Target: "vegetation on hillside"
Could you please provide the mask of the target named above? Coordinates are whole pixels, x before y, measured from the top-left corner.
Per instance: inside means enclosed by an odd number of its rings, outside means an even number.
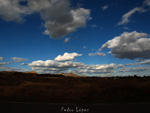
[[[0,72],[0,101],[4,101],[25,102],[41,102],[46,103],[44,102],[51,103],[101,103],[122,102],[120,103],[127,102],[150,102],[150,77],[146,76],[142,77],[135,76],[131,77],[132,76],[124,77],[65,77],[64,75],[60,74],[41,74],[33,73],[11,72]]]

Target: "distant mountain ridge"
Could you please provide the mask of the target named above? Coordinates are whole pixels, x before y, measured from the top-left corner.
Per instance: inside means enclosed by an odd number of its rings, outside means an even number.
[[[66,77],[87,77],[82,75],[81,76],[73,73],[64,73],[63,75]]]
[[[38,74],[38,73],[34,71],[24,72],[10,71],[0,71],[0,75],[9,75],[20,76],[29,75],[33,75],[35,77],[85,77],[87,76],[79,75],[78,75],[74,73],[66,73],[52,74]]]
[[[27,72],[23,72],[26,73],[37,74],[39,74],[37,72],[33,71],[29,71]]]

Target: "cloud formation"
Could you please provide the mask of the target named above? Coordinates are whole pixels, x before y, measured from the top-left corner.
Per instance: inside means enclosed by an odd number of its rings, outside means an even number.
[[[137,12],[141,13],[146,11],[141,7],[137,7],[133,9],[126,13],[122,16],[122,20],[117,24],[119,25],[123,25],[128,23],[129,22],[131,21],[129,20],[132,15]]]
[[[2,57],[0,57],[0,61],[4,60],[4,58]]]
[[[28,65],[28,63],[21,63],[22,66]]]
[[[0,64],[0,71],[12,71],[23,72],[27,71],[27,70],[20,68],[16,68],[8,67],[4,65],[1,66]]]
[[[0,0],[0,17],[6,21],[10,21],[21,22],[23,21],[23,17],[26,15],[31,14],[32,12],[28,7],[20,4],[21,1],[26,1],[24,0]]]
[[[144,3],[144,5],[150,6],[150,0],[145,0]]]
[[[119,72],[148,72],[150,68],[150,66],[138,67],[126,67],[126,66],[143,65],[150,65],[150,60],[145,60],[141,62],[132,63],[126,64],[113,64],[115,63],[107,64],[102,64],[92,65],[81,63],[82,62],[65,61],[61,62],[63,61],[49,60],[44,61],[40,60],[39,60],[29,63],[23,63],[20,65],[26,65],[31,67],[32,69],[33,70],[39,73],[65,73],[70,72],[82,75],[84,74],[89,75],[87,74],[94,75],[105,76],[112,75]],[[11,64],[13,61],[9,62],[0,62],[0,71],[17,71],[22,72],[27,71],[27,70],[20,68],[14,68],[5,66],[8,64]],[[120,70],[117,70],[118,69]]]
[[[64,55],[63,56],[59,55],[53,60],[60,61],[65,61],[72,60],[79,56],[82,56],[82,54],[74,53],[64,53]]]
[[[101,64],[93,65],[85,64],[80,62],[76,62],[70,61],[68,60],[71,60],[79,56],[82,56],[82,54],[74,53],[64,53],[64,54],[62,57],[61,55],[57,56],[54,60],[49,60],[43,61],[41,60],[31,62],[33,63],[24,64],[24,63],[21,65],[27,65],[31,67],[32,69],[32,70],[36,71],[40,73],[61,73],[72,72],[78,74],[98,74],[102,75],[105,74],[109,74],[115,72],[115,69],[123,67],[123,65],[121,64],[117,65],[113,63],[109,64]]]
[[[129,66],[142,65],[150,65],[150,60],[143,60],[145,61],[132,63],[124,64],[124,66]]]
[[[130,33],[129,32],[125,32],[120,35],[121,36],[114,37],[114,39],[108,41],[104,44],[102,46],[100,49],[100,51],[104,49],[109,48],[111,50],[111,54],[116,57],[119,58],[137,59],[149,59],[150,57],[150,38],[145,38],[149,35],[145,33],[139,33],[135,31],[134,31]]]
[[[148,10],[150,9],[144,6],[150,6],[150,0],[146,0],[142,3],[144,4],[140,7],[136,7],[129,11],[123,15],[121,21],[117,23],[119,24],[116,25],[123,25],[129,23],[130,21],[131,16],[136,13],[143,13],[147,11]]]
[[[35,61],[27,65],[30,66],[31,66],[33,70],[36,70],[38,72],[42,72],[46,73],[44,72],[49,73],[60,73],[64,72],[69,69],[72,68],[80,68],[84,66],[84,65],[83,63],[75,62],[68,61],[64,62],[62,62],[51,60],[41,61],[43,60],[37,60],[39,61]]]
[[[82,8],[78,8],[80,9],[70,10],[70,12],[66,11],[66,10],[63,12],[59,12],[57,13],[62,14],[64,15],[57,16],[59,15],[56,15],[56,18],[51,19],[47,20],[45,20],[45,27],[46,29],[44,33],[48,35],[50,35],[50,37],[54,38],[58,38],[63,37],[71,33],[72,32],[76,31],[78,28],[83,27],[85,26],[87,21],[91,19],[89,15],[90,15],[90,11],[86,9]],[[68,14],[64,14],[62,13],[67,12],[68,12]],[[53,16],[51,17],[55,17],[56,11],[54,15],[55,16],[51,15]],[[58,10],[57,8],[56,10]]]
[[[106,56],[106,54],[105,53],[101,53],[97,52],[95,53],[89,53],[89,56]]]
[[[82,69],[74,70],[75,73],[80,74],[103,74],[110,73],[108,74],[115,72],[114,70],[116,69],[116,64],[115,64],[111,63],[113,64],[109,64],[95,65],[87,65]]]
[[[121,67],[122,67],[122,65],[118,65],[111,63],[113,64],[108,64],[94,65],[90,65],[79,62],[74,62],[68,61],[62,62],[51,60],[41,61],[43,60],[39,60],[28,64],[32,69],[32,70],[36,71],[40,73],[61,73],[72,72],[78,74],[100,74],[98,75],[110,74],[116,71],[114,70]]]
[[[28,0],[0,0],[0,17],[5,20],[8,21],[22,22],[23,21],[23,17],[29,14],[33,14],[35,12],[40,14],[41,18],[45,22],[44,26],[46,29],[44,32],[44,34],[48,35],[52,38],[60,38],[65,36],[75,31],[79,28],[83,27],[86,25],[87,21],[91,19],[90,14],[90,10],[82,8],[71,8],[71,5],[70,0]],[[21,2],[28,2],[24,5],[21,5]]]
[[[90,19],[91,19],[90,14],[90,10],[82,8],[78,8],[74,9],[69,6],[71,5],[69,0],[43,0],[45,1],[37,0],[29,0],[28,3],[29,6],[32,10],[37,12],[40,13],[41,18],[45,21],[45,23],[44,25],[46,29],[44,33],[44,34],[49,35],[50,35],[51,38],[60,38],[65,36],[71,33],[72,32],[76,31],[78,28],[83,27],[85,26],[87,21]]]
[[[125,67],[119,70],[119,72],[136,72],[149,71],[150,67],[145,66],[143,67],[139,67],[129,68]]]
[[[6,65],[13,63],[12,61],[8,62],[0,62],[0,71],[20,71],[21,72],[26,70],[19,68],[17,68],[7,67]]]
[[[7,64],[11,64],[12,62],[13,61],[9,62],[0,62],[0,66],[6,65]]]
[[[23,62],[24,61],[29,59],[24,58],[12,57],[10,58],[16,62]]]
[[[150,65],[150,60],[146,60],[142,62],[140,62],[140,64],[145,65]]]
[[[104,5],[106,6],[101,7],[103,11],[107,9],[108,9],[108,5]]]
[[[65,38],[64,43],[65,43],[69,42],[70,38]]]

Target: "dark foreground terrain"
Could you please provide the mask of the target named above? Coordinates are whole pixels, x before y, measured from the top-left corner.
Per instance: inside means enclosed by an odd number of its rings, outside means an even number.
[[[94,104],[105,103],[137,103],[150,102],[150,77],[136,77],[138,76],[130,77],[65,77],[64,75],[60,74],[55,75],[53,74],[43,74],[43,75],[35,73],[31,73],[11,72],[0,72],[0,102],[22,102],[43,103],[83,103],[89,104],[96,103]]]

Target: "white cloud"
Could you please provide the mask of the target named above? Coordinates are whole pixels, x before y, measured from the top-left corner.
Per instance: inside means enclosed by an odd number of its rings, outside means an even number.
[[[95,53],[89,53],[89,56],[106,56],[106,54],[105,53],[101,53],[97,52]]]
[[[100,49],[100,51],[104,49],[109,48],[111,50],[111,54],[116,57],[119,58],[137,59],[149,59],[150,57],[150,38],[145,38],[149,35],[145,33],[139,33],[135,31],[134,31],[130,33],[129,32],[125,32],[119,36],[115,37],[114,38],[114,39],[108,41],[104,44],[102,46]]]
[[[11,64],[13,62],[0,62],[0,66],[6,65],[7,64]]]
[[[65,61],[72,60],[79,56],[82,56],[82,54],[74,53],[64,53],[64,55],[63,56],[59,55],[53,60],[60,61]]]
[[[20,65],[25,66],[23,65],[28,65],[28,63],[23,63]]]
[[[129,22],[130,22],[129,18],[135,13],[137,12],[141,13],[146,11],[141,7],[137,7],[133,9],[126,13],[122,16],[122,20],[117,24],[119,25],[123,25],[128,23]]]
[[[84,64],[79,62],[69,62],[71,61],[62,62],[51,60],[41,61],[43,60],[37,60],[39,61],[35,61],[33,62],[28,64],[28,66],[31,66],[33,70],[37,70],[38,72],[42,72],[46,73],[44,72],[59,73],[64,72],[69,69],[72,68],[80,68],[84,67]]]
[[[72,71],[73,72],[79,74],[100,74],[101,75],[102,74],[103,75],[107,73],[108,74],[114,73],[116,68],[118,68],[117,65],[112,63],[113,64],[108,64],[94,65],[87,65],[82,69],[80,69]]]
[[[139,67],[129,68],[125,67],[118,71],[121,72],[136,72],[149,71],[150,67],[145,66],[143,67]]]
[[[70,38],[65,38],[64,43],[65,43],[69,42]]]
[[[0,0],[0,17],[5,20],[7,21],[11,21],[22,22],[23,20],[23,16],[28,15],[26,14],[31,14],[32,11],[26,6],[22,5],[20,5],[20,2],[25,0]]]
[[[6,65],[13,63],[13,61],[9,61],[11,62],[0,62],[0,71],[17,71],[21,72],[25,71],[25,70],[21,68],[17,68],[7,67]]]
[[[78,74],[99,74],[101,75],[114,73],[115,71],[115,69],[123,67],[123,65],[121,64],[117,65],[113,63],[109,64],[102,64],[92,65],[86,64],[79,62],[66,61],[60,62],[62,61],[48,60],[44,61],[40,60],[36,61],[32,61],[34,62],[28,64],[32,69],[32,70],[36,71],[40,73],[63,73],[68,71],[71,70],[71,72]]]
[[[110,52],[106,52],[109,54],[111,54],[111,51],[108,51]]]
[[[0,57],[0,61],[4,60],[4,58],[2,57]]]
[[[107,9],[108,9],[108,5],[104,5],[106,6],[101,7],[103,11]]]
[[[150,65],[150,60],[145,60],[147,61],[140,62],[140,64],[145,65]]]
[[[23,62],[24,61],[29,59],[24,58],[12,57],[10,58],[16,62]]]
[[[0,66],[0,71],[12,71],[23,72],[27,71],[27,70],[20,68],[16,68],[8,67],[4,65],[2,66]]]
[[[81,63],[68,61],[64,62],[62,62],[51,60],[41,61],[43,60],[37,60],[39,61],[35,61],[27,65],[34,67],[41,67],[56,68],[76,68],[84,65]]]

